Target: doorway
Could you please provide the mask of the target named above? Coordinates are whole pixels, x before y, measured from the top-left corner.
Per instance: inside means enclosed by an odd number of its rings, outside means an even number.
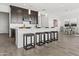
[[[9,14],[8,13],[0,12],[0,34],[8,34],[9,32]]]

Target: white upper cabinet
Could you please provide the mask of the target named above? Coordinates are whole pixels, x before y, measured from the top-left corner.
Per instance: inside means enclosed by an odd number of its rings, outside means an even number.
[[[10,6],[7,4],[0,4],[0,12],[4,12],[9,13],[10,11]]]
[[[38,22],[39,26],[44,27],[48,27],[48,18],[45,14],[41,12],[39,16],[38,14]]]

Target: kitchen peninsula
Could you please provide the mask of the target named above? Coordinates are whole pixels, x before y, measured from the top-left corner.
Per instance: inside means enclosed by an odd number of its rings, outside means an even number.
[[[29,29],[23,28],[24,29],[18,28],[16,30],[16,44],[17,48],[19,48],[23,47],[23,34],[25,34],[26,32],[26,34],[30,33],[34,33],[34,34],[38,32],[47,32],[54,31],[58,31],[58,28],[33,28]]]

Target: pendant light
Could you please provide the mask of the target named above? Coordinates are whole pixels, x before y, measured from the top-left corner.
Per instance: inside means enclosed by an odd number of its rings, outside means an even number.
[[[38,12],[38,16],[42,15],[40,14],[42,13]]]
[[[31,14],[31,10],[29,8],[28,14],[30,15]]]
[[[29,4],[28,14],[31,15],[31,10],[32,6],[30,5]]]
[[[31,25],[32,20],[31,19],[31,8],[29,8],[28,11],[29,17],[29,21]]]

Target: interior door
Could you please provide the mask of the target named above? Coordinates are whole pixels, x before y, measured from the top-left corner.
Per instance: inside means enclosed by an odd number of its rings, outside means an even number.
[[[0,33],[8,33],[9,32],[8,28],[9,30],[9,14],[7,13],[1,13],[0,11]]]

